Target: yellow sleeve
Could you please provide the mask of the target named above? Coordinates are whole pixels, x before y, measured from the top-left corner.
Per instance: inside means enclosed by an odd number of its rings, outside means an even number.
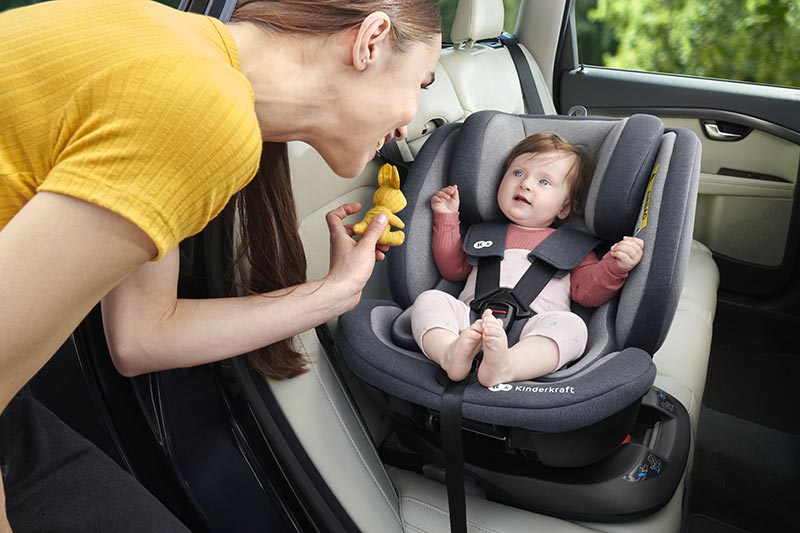
[[[67,105],[54,135],[52,168],[38,190],[70,195],[102,206],[131,220],[149,236],[158,248],[157,260],[183,239],[200,231],[253,176],[259,164],[261,137],[254,110],[252,90],[243,75],[222,62],[203,56],[158,55],[131,60],[107,70],[87,81]]]

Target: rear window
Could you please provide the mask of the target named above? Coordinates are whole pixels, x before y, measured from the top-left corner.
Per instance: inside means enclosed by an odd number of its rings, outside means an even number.
[[[451,42],[450,32],[452,25],[458,0],[440,0],[440,5],[442,17],[442,40],[447,43]],[[521,0],[503,0],[505,10],[504,31],[513,33],[516,23]]]
[[[796,0],[629,0],[575,0],[579,63],[620,69],[679,74],[794,87],[800,86],[800,2]]]

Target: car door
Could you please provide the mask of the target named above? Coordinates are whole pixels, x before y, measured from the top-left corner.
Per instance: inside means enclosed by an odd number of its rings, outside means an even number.
[[[553,88],[561,114],[574,108],[595,115],[618,116],[647,113],[659,116],[667,126],[692,129],[701,140],[703,152],[694,238],[712,249],[721,274],[720,290],[736,295],[766,297],[783,294],[792,284],[798,250],[798,201],[796,191],[800,153],[800,52],[775,45],[783,41],[798,42],[800,33],[791,21],[800,16],[800,10],[794,2],[740,2],[721,0],[706,3],[676,2],[576,0],[571,22],[563,33]],[[770,62],[781,62],[775,69],[760,68]]]

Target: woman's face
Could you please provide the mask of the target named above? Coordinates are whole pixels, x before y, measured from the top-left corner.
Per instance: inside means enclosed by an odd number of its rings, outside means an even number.
[[[334,128],[314,145],[335,172],[342,177],[354,177],[360,174],[382,145],[394,139],[403,139],[407,131],[406,127],[416,113],[421,91],[432,83],[441,48],[439,37],[426,42],[416,42],[410,45],[402,52],[392,51],[390,46],[386,46],[382,56],[377,57],[362,71],[356,71],[341,96],[337,109],[332,110],[335,114]]]

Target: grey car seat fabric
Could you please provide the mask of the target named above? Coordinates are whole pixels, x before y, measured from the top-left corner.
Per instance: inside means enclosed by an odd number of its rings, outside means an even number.
[[[676,308],[689,254],[699,171],[700,144],[693,132],[680,129],[666,130],[656,117],[638,114],[626,119],[547,116],[520,116],[485,110],[472,115],[462,124],[451,124],[437,130],[424,145],[403,187],[409,204],[400,215],[407,224],[405,245],[389,252],[389,277],[394,301],[366,300],[339,320],[339,346],[346,362],[358,377],[389,394],[438,411],[443,387],[436,379],[438,367],[417,350],[408,349],[402,340],[403,321],[395,321],[422,291],[435,287],[457,294],[459,285],[441,279],[430,253],[432,218],[429,202],[432,193],[449,183],[457,183],[461,195],[462,224],[503,220],[494,200],[505,156],[520,139],[538,131],[555,131],[585,148],[595,159],[595,169],[586,198],[585,229],[610,243],[634,232],[645,241],[645,255],[616,299],[593,311],[588,319],[590,341],[583,357],[570,366],[541,379],[488,389],[476,383],[466,386],[462,402],[465,419],[550,433],[565,432],[594,424],[637,402],[650,389],[656,374],[651,356],[663,342]]]

